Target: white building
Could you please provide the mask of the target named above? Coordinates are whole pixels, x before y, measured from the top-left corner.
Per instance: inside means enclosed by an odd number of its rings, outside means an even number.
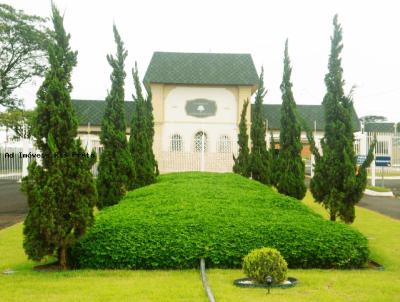
[[[237,139],[240,116],[245,100],[250,100],[257,88],[258,80],[257,72],[250,54],[185,53],[155,52],[151,60],[144,78],[144,83],[151,91],[155,125],[154,152],[158,161],[161,172],[196,170],[228,172],[232,171],[233,156],[237,151]],[[99,136],[105,105],[105,101],[85,100],[72,100],[80,123],[79,134],[89,147],[100,147]],[[317,140],[323,136],[324,125],[324,111],[322,105],[299,105],[298,110],[311,129],[315,130]],[[280,120],[280,104],[272,105],[264,104],[264,114],[268,128],[273,132],[275,140],[279,142]],[[134,102],[126,102],[126,121],[129,126]],[[302,133],[302,140],[304,145],[303,156],[310,157],[306,133]],[[251,123],[251,106],[247,108],[248,134]],[[357,116],[354,111],[354,125],[356,132],[360,127]],[[265,139],[270,140],[270,131]]]

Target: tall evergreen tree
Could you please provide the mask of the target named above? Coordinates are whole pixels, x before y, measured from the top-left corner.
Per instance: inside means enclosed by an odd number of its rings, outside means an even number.
[[[280,87],[282,94],[281,121],[280,142],[280,149],[278,161],[278,165],[279,175],[276,181],[276,186],[279,192],[286,195],[294,197],[301,200],[305,196],[306,188],[304,181],[305,173],[305,166],[301,157],[302,145],[300,140],[301,132],[301,127],[297,117],[297,113],[296,104],[292,92],[291,73],[292,69],[290,64],[290,60],[288,52],[288,41],[286,39],[284,55],[284,67],[282,83]]]
[[[248,105],[250,101],[246,100],[243,105],[239,127],[238,141],[239,151],[237,159],[233,154],[234,163],[233,168],[233,172],[241,175],[245,177],[250,177],[249,162],[249,144],[248,146],[249,137],[247,133],[247,121],[246,117]]]
[[[49,46],[49,67],[45,75],[45,79],[37,94],[36,108],[31,131],[43,156],[41,166],[34,162],[29,166],[28,176],[23,179],[22,189],[27,194],[29,210],[27,217],[24,223],[24,249],[30,259],[35,260],[40,260],[47,255],[56,255],[61,267],[65,269],[67,265],[67,249],[82,235],[93,220],[93,208],[96,202],[97,196],[95,184],[90,170],[95,161],[95,153],[87,157],[79,139],[76,139],[77,133],[77,120],[71,103],[70,94],[72,87],[70,80],[72,70],[77,62],[77,53],[71,50],[69,44],[70,35],[65,32],[63,24],[63,18],[53,4],[52,9],[52,19],[54,27],[53,38]]]
[[[367,177],[366,169],[373,160],[373,151],[375,144],[372,145],[368,153],[367,159],[357,171],[356,158],[354,151],[354,137],[352,123],[352,116],[354,112],[351,94],[346,96],[343,89],[344,83],[340,54],[343,48],[342,39],[342,29],[338,21],[337,15],[333,18],[334,31],[331,40],[331,53],[329,58],[328,71],[325,77],[325,82],[327,89],[323,102],[325,113],[325,133],[324,137],[321,141],[322,155],[319,153],[311,134],[307,134],[311,140],[311,147],[316,159],[314,176],[310,184],[310,188],[316,202],[323,204],[325,208],[329,210],[331,220],[335,221],[338,216],[347,223],[352,223],[355,218],[354,206],[361,198],[366,185]]]
[[[156,177],[158,173],[158,169],[154,154],[152,145],[154,133],[153,125],[154,125],[153,119],[152,106],[148,103],[152,101],[150,92],[146,99],[143,95],[139,77],[136,62],[132,72],[135,88],[135,93],[133,96],[135,103],[134,110],[132,115],[131,128],[129,143],[130,152],[133,159],[136,172],[136,182],[139,187],[141,187],[155,182]]]
[[[111,55],[107,55],[107,60],[113,69],[110,78],[112,83],[111,88],[106,98],[106,106],[102,122],[100,138],[102,144],[104,148],[101,154],[98,168],[97,187],[99,197],[99,201],[98,205],[100,208],[118,203],[127,190],[134,188],[135,174],[133,163],[129,150],[126,135],[126,128],[124,98],[124,82],[126,75],[124,68],[124,63],[127,56],[127,52],[115,25],[113,27],[114,37],[117,47],[117,52],[115,57]]]
[[[270,149],[269,147],[270,159],[271,171],[270,176],[271,180],[271,184],[276,187],[278,179],[279,179],[279,168],[278,163],[279,153],[279,149],[276,148],[276,143],[275,141],[273,132],[271,130],[270,137]]]
[[[270,160],[269,153],[266,146],[266,123],[265,118],[263,114],[263,100],[266,93],[264,86],[263,77],[263,69],[262,69],[259,80],[259,86],[256,95],[254,108],[252,116],[252,121],[251,130],[250,137],[251,135],[252,146],[250,156],[250,169],[252,178],[264,184],[271,184],[270,173]]]
[[[148,131],[149,142],[150,146],[153,146],[154,140],[155,131],[154,128],[154,119],[152,101],[152,97],[151,90],[150,88],[146,90],[147,92],[146,104],[147,110],[148,124],[147,129],[148,127],[147,133]],[[152,151],[150,155],[152,160],[155,173],[156,176],[160,175],[159,174],[158,163],[153,152]]]

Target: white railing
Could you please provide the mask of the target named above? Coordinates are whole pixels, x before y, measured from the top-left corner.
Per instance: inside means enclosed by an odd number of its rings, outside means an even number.
[[[155,154],[157,160],[160,173],[179,172],[190,171],[224,172],[232,172],[232,168],[234,163],[233,158],[233,154],[231,153],[203,152],[180,152],[166,151],[164,152],[160,152]]]
[[[368,173],[371,177],[371,181],[372,185],[375,185],[375,180],[377,177],[388,176],[400,176],[400,135],[396,133],[369,132],[367,133],[359,134],[360,146],[363,146],[358,150],[357,155],[366,155],[371,145],[376,137],[376,144],[374,152],[376,156],[390,156],[390,166],[386,167],[376,167],[374,162],[372,162],[371,166],[368,170]]]
[[[192,171],[225,172],[232,172],[232,168],[234,163],[233,158],[233,154],[237,155],[237,150],[236,143],[229,140],[217,141],[216,148],[208,148],[204,141],[200,147],[194,145],[191,151],[189,152],[175,146],[176,148],[169,148],[169,146],[164,146],[167,151],[155,150],[155,154],[159,169],[161,173]],[[0,179],[20,180],[23,176],[27,174],[27,169],[28,163],[34,158],[24,158],[23,154],[31,153],[36,154],[40,153],[31,146],[27,147],[26,145],[23,147],[16,147],[12,148],[8,147],[0,146]],[[97,177],[97,171],[100,155],[103,148],[98,140],[92,140],[82,139],[82,145],[89,154],[94,150],[97,155],[97,161],[91,170],[93,175]],[[160,143],[154,145],[163,146]]]
[[[0,146],[0,180],[18,180],[25,176],[27,172],[27,166],[34,158],[28,154],[35,154],[37,153],[35,149],[31,147],[26,148],[18,147],[10,147]]]

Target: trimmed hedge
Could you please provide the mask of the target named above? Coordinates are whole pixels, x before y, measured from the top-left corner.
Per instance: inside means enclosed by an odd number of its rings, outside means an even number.
[[[352,268],[365,266],[369,253],[367,239],[360,233],[347,225],[326,220],[295,199],[276,193],[269,187],[235,174],[199,173],[191,173],[175,173],[159,176],[158,183],[129,192],[119,204],[102,210],[96,218],[96,222],[75,246],[71,252],[72,264],[78,267],[101,268],[157,269],[162,268],[193,268],[198,266],[199,258],[204,257],[209,267],[232,268],[240,268],[244,256],[254,249],[266,246],[278,249],[291,268]]]

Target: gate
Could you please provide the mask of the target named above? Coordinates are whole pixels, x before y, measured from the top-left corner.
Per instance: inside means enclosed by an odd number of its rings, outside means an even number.
[[[155,150],[155,154],[160,172],[161,173],[195,171],[220,172],[232,172],[234,162],[233,159],[233,155],[237,156],[237,146],[236,142],[232,142],[228,137],[222,137],[216,142],[216,146],[209,146],[206,135],[200,132],[194,141],[190,151],[185,150],[181,144],[181,142],[174,137],[171,138],[168,147],[160,148],[160,151]],[[155,146],[160,146],[161,144],[156,143]]]

